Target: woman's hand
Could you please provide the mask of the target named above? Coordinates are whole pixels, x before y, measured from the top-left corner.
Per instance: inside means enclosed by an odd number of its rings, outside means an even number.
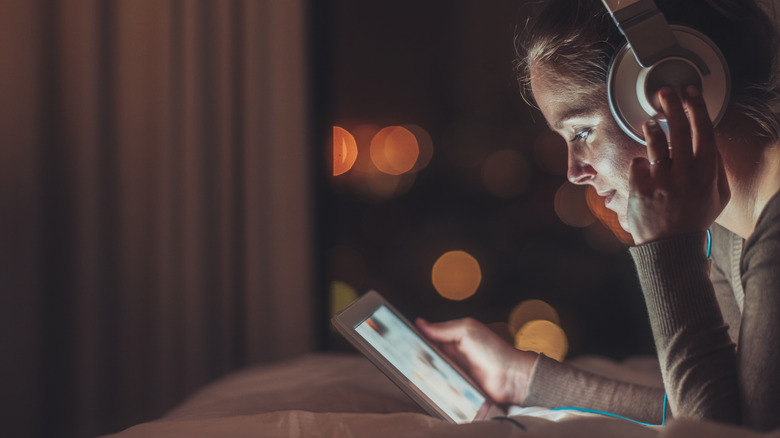
[[[416,320],[417,327],[430,339],[438,344],[444,352],[473,378],[493,401],[500,403],[522,404],[526,397],[528,380],[538,354],[516,350],[484,325],[470,318],[439,323],[429,323],[420,319]]]
[[[669,142],[657,122],[653,120],[646,123],[643,128],[648,147],[648,159],[638,158],[633,160],[630,170],[630,190],[628,206],[629,229],[637,245],[683,234],[707,230],[729,202],[730,193],[722,162],[715,143],[714,131],[703,99],[696,87],[687,87],[685,101],[681,102],[676,93],[670,88],[664,88],[659,93],[659,99],[669,126]]]

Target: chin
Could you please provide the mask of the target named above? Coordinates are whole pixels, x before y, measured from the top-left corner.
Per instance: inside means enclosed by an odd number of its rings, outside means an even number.
[[[627,216],[623,215],[618,215],[618,220],[620,225],[623,230],[630,234],[631,234],[631,231],[628,222]]]

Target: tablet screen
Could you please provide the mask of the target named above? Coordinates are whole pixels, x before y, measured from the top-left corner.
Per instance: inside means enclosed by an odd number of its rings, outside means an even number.
[[[374,310],[373,314],[358,324],[355,328],[356,332],[368,342],[414,385],[458,423],[473,421],[486,399],[467,381],[432,349],[427,345],[388,308],[383,305]]]

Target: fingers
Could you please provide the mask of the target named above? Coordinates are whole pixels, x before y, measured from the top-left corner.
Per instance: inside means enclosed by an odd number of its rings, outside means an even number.
[[[647,151],[649,163],[652,168],[659,169],[661,164],[669,164],[663,162],[669,159],[669,154],[668,143],[665,134],[656,120],[650,118],[643,126],[644,136],[647,143]]]
[[[686,105],[691,128],[692,144],[692,152],[695,157],[705,163],[714,163],[716,151],[715,145],[714,130],[704,101],[699,90],[692,86],[686,88]]]
[[[679,98],[674,90],[668,87],[664,87],[659,93],[659,97],[663,111],[668,123],[669,129],[669,141],[673,147],[672,154],[676,164],[685,168],[692,161],[693,155],[690,123]]]

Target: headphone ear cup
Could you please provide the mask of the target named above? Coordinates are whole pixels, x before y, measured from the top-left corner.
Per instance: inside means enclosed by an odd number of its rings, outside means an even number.
[[[698,56],[703,68],[697,68],[694,61],[678,58],[664,58],[648,68],[640,67],[629,45],[624,45],[617,53],[609,67],[607,89],[610,110],[621,129],[634,140],[646,145],[642,131],[642,126],[645,121],[657,115],[650,101],[654,92],[665,84],[679,89],[686,83],[698,85],[702,92],[709,115],[715,125],[721,120],[726,109],[730,93],[730,77],[727,64],[721,52],[709,38],[692,28],[680,26],[670,26],[681,48]],[[674,71],[658,73],[661,67],[656,72],[651,71],[663,63]],[[693,71],[700,70],[698,83],[694,79],[690,79]],[[647,79],[649,75],[660,76],[663,83]]]

